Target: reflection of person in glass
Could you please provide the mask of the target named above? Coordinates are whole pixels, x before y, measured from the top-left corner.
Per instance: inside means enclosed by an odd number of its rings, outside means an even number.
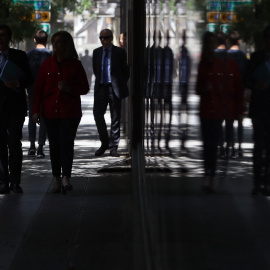
[[[162,96],[164,100],[164,124],[165,144],[165,148],[169,151],[170,155],[171,153],[169,146],[169,142],[171,137],[171,133],[172,111],[172,87],[173,73],[173,69],[174,57],[172,49],[169,47],[169,43],[170,39],[169,31],[167,31],[167,44],[164,48],[163,50],[164,62],[164,67],[163,88],[163,94]]]
[[[54,185],[53,192],[56,193],[60,192],[62,187],[63,193],[72,190],[73,188],[69,181],[71,175],[74,151],[74,142],[78,126],[82,115],[81,108],[81,102],[80,95],[88,94],[89,88],[87,77],[84,69],[81,63],[78,59],[78,55],[75,48],[72,36],[67,31],[59,31],[52,36],[51,41],[53,48],[53,56],[45,60],[41,66],[36,81],[34,95],[33,120],[38,124],[42,115],[46,125],[48,133],[52,171],[54,178]]]
[[[220,130],[223,119],[238,119],[239,115],[243,112],[243,93],[238,89],[242,89],[242,83],[238,66],[234,60],[228,58],[226,65],[223,65],[222,60],[215,55],[215,50],[217,42],[217,39],[214,33],[206,32],[203,37],[202,57],[198,69],[198,75],[197,79],[196,92],[200,97],[200,112],[201,128],[203,143],[203,148],[204,170],[205,174],[203,188],[205,192],[210,193],[214,191],[214,179],[216,171],[217,159],[217,148],[219,140]]]
[[[188,120],[187,122],[188,114],[188,101],[187,103],[188,93],[189,81],[191,69],[191,60],[188,49],[187,50],[186,43],[186,30],[183,30],[182,38],[183,43],[181,47],[179,58],[179,90],[181,98],[180,109],[180,121],[179,119],[180,125],[181,150],[183,154],[186,150],[185,144],[187,137],[187,132]]]
[[[241,40],[238,31],[234,30],[235,31],[230,32],[228,41],[229,45],[228,56],[237,62],[240,72],[243,83],[245,81],[246,73],[247,66],[248,62],[246,55],[241,49],[240,51],[240,46]],[[241,115],[237,122],[238,126],[237,125],[238,151],[238,156],[241,157],[243,156],[242,144],[243,140],[243,131],[244,133],[243,124],[243,115]],[[233,148],[234,150],[234,145]]]
[[[164,57],[163,53],[164,53],[162,46],[161,48],[162,38],[161,31],[158,31],[158,43],[154,51],[154,79],[153,83],[154,83],[153,89],[154,105],[154,111],[153,113],[155,114],[154,119],[154,125],[156,124],[158,125],[158,148],[161,153],[162,150],[160,146],[162,132],[163,120],[163,109],[162,104],[163,94],[163,90],[164,68]],[[154,126],[153,131],[155,134],[155,126]],[[154,139],[155,137],[154,133],[152,134]],[[154,147],[154,142],[153,144],[153,149]]]
[[[163,88],[162,90],[163,85],[164,65],[163,50],[161,46],[162,37],[160,30],[158,33],[158,37],[156,37],[156,31],[154,31],[153,38],[154,43],[151,47],[149,52],[150,54],[150,58],[148,64],[148,72],[149,70],[148,79],[148,86],[146,96],[148,98],[147,103],[147,111],[150,104],[150,129],[151,151],[151,155],[155,154],[156,125],[154,124],[159,123],[158,136],[158,149],[161,150],[160,145],[161,138],[162,120],[162,102]],[[158,42],[155,40],[158,39]]]

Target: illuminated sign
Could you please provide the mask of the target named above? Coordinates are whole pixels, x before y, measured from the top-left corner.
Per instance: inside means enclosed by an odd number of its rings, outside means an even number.
[[[32,19],[40,22],[48,22],[50,21],[51,13],[49,12],[42,12],[36,11],[36,12],[32,14]]]
[[[220,22],[225,23],[230,23],[235,22],[237,21],[236,16],[234,13],[230,12],[224,12],[220,14]]]
[[[220,13],[218,12],[207,12],[207,21],[210,22],[219,22],[220,17]]]

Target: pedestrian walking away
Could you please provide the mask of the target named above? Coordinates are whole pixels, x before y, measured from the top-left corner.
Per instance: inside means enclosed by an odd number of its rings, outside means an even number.
[[[31,85],[27,87],[28,101],[29,119],[28,126],[28,130],[30,145],[28,152],[28,156],[35,156],[38,158],[44,158],[45,156],[43,150],[43,146],[45,145],[47,130],[46,132],[46,127],[42,117],[40,118],[40,122],[39,133],[37,155],[36,154],[36,148],[35,144],[36,138],[36,133],[37,129],[36,124],[33,120],[32,117],[33,106],[34,90],[35,79],[36,79],[39,69],[44,60],[51,56],[51,51],[46,48],[48,36],[46,32],[42,30],[38,30],[35,35],[34,39],[35,45],[36,43],[36,48],[28,52],[27,54],[29,65],[33,75],[34,81]]]

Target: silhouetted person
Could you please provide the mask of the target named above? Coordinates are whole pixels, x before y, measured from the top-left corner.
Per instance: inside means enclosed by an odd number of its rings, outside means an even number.
[[[92,63],[92,58],[89,54],[89,50],[86,49],[85,51],[85,55],[80,58],[81,61],[86,73],[90,89],[91,89],[91,85],[93,72]]]
[[[74,142],[79,124],[82,116],[80,95],[88,94],[89,89],[88,80],[84,69],[81,63],[78,59],[78,55],[74,45],[73,37],[67,31],[60,31],[53,34],[51,41],[53,48],[53,52],[52,56],[44,61],[40,68],[36,81],[34,93],[33,119],[36,123],[40,123],[40,117],[43,117],[45,123],[47,128],[49,142],[52,173],[54,180],[53,193],[63,192],[70,191],[74,188],[70,183],[74,153]]]
[[[229,32],[228,41],[229,49],[227,52],[229,57],[235,61],[238,65],[242,81],[244,86],[245,79],[248,60],[244,52],[240,50],[240,42],[241,42],[239,33],[235,30],[230,33]],[[243,151],[241,145],[243,141],[243,115],[240,115],[239,119],[237,119],[238,125],[237,129],[238,139],[238,156],[243,156]]]
[[[46,32],[42,30],[38,30],[35,35],[34,39],[35,45],[36,43],[36,48],[32,50],[27,53],[28,61],[34,80],[34,81],[31,85],[27,87],[29,116],[28,130],[30,145],[28,152],[28,156],[35,156],[36,152],[36,148],[35,144],[36,138],[36,130],[37,128],[35,123],[32,118],[33,105],[34,91],[34,86],[37,75],[40,67],[44,60],[51,56],[51,51],[46,48],[48,36]],[[39,137],[38,141],[37,158],[44,158],[45,156],[43,149],[44,144],[45,146],[46,137],[47,133],[45,124],[42,118],[40,118]]]
[[[233,127],[234,119],[224,119],[225,121],[225,133],[222,125],[221,129],[220,132],[221,132],[220,137],[219,147],[220,149],[220,157],[225,158],[232,157],[230,158],[235,158],[234,139],[234,129]],[[222,32],[219,32],[215,35],[217,35],[217,47],[215,51],[216,55],[222,62],[222,66],[226,66],[227,64],[228,59],[227,46],[228,39],[226,34]],[[224,146],[224,140],[226,143],[226,149]],[[225,140],[224,137],[224,132],[225,134]]]
[[[20,69],[22,73],[14,74],[13,69],[6,78],[1,78],[0,81],[0,171],[0,194],[10,193],[10,190],[16,193],[24,193],[20,185],[21,180],[22,158],[23,157],[21,140],[22,138],[22,130],[26,114],[27,116],[27,108],[25,88],[32,83],[32,77],[27,58],[26,53],[22,51],[10,48],[9,46],[12,36],[12,31],[8,25],[2,24],[0,26],[0,74],[8,60]]]
[[[163,55],[164,59],[163,62],[164,66],[163,71],[164,69],[163,82],[163,92],[162,97],[164,100],[164,118],[163,116],[164,122],[164,127],[165,143],[165,147],[171,154],[171,151],[169,147],[169,142],[171,138],[171,134],[172,112],[172,91],[173,77],[174,59],[174,55],[172,50],[169,46],[170,38],[169,31],[167,31],[167,44],[164,48],[163,51]]]
[[[263,31],[264,49],[254,52],[251,56],[247,73],[247,86],[252,90],[249,111],[249,116],[251,117],[253,126],[253,134],[254,144],[253,157],[254,187],[252,191],[252,195],[256,195],[263,191],[266,195],[270,194],[269,190],[270,172],[270,99],[270,26],[267,26]]]
[[[200,97],[200,107],[199,111],[201,123],[201,128],[203,143],[203,148],[204,170],[205,174],[203,188],[205,192],[210,193],[214,191],[214,180],[216,172],[217,158],[217,148],[219,140],[221,126],[223,119],[236,119],[242,113],[242,109],[239,105],[243,96],[238,89],[242,88],[239,70],[236,62],[230,59],[227,60],[226,65],[224,65],[222,60],[215,55],[215,50],[217,43],[216,35],[210,32],[206,32],[203,37],[202,54],[198,69],[198,74],[196,88],[196,92]]]
[[[149,146],[151,135],[151,115],[150,108],[154,102],[153,95],[153,90],[154,62],[154,51],[155,45],[150,47],[150,30],[149,32],[149,43],[146,49],[147,58],[146,69],[146,78],[147,84],[146,82],[145,99],[145,113],[146,125],[145,123],[146,129],[146,143],[147,153],[149,150]],[[154,40],[154,44],[155,44],[155,37]]]
[[[148,108],[150,107],[150,130],[151,152],[151,156],[155,155],[155,141],[157,136],[158,142],[158,149],[161,151],[160,145],[162,128],[162,107],[163,87],[164,65],[163,48],[160,46],[162,38],[160,30],[157,38],[156,35],[156,31],[154,31],[153,38],[154,42],[150,49],[150,54],[149,69],[149,84],[147,92],[148,101],[150,106]]]
[[[189,81],[191,69],[191,58],[188,50],[186,46],[186,30],[183,30],[183,36],[182,34],[183,43],[180,49],[179,62],[179,90],[181,98],[180,104],[179,121],[180,129],[181,149],[182,153],[186,151],[185,143],[187,138],[188,120],[187,122],[188,114],[188,101],[187,103],[188,95]],[[184,116],[185,113],[185,118]]]
[[[121,101],[129,95],[127,83],[129,76],[129,68],[127,64],[127,58],[126,51],[122,48],[112,45],[113,35],[111,29],[103,29],[100,33],[100,39],[102,46],[93,51],[93,70],[96,77],[94,91],[94,107],[93,111],[95,120],[101,143],[101,147],[95,152],[95,156],[102,156],[107,149],[110,149],[110,155],[115,157],[119,156],[118,151],[120,136]],[[104,117],[109,103],[110,110],[111,122],[110,136],[108,135],[107,126]]]
[[[163,110],[164,86],[163,81],[164,83],[164,67],[165,69],[164,62],[164,50],[161,46],[162,38],[160,30],[159,32],[158,39],[158,43],[155,49],[154,56],[155,56],[154,65],[155,72],[154,81],[154,90],[153,94],[155,107],[154,108],[155,113],[154,120],[154,124],[157,124],[158,130],[157,129],[158,138],[157,136],[158,142],[158,148],[160,152],[162,152],[161,145],[160,147],[162,133],[163,121],[164,121],[163,116]],[[155,126],[154,129],[155,131]]]

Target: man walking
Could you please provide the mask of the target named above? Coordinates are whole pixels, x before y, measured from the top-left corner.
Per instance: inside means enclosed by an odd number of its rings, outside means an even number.
[[[28,52],[27,55],[30,68],[32,72],[33,78],[36,79],[39,69],[44,60],[51,56],[51,51],[46,48],[48,36],[46,32],[42,30],[38,30],[34,37],[34,41],[36,44],[36,48]],[[29,120],[28,127],[30,146],[28,153],[29,156],[35,156],[36,152],[35,142],[36,140],[36,123],[33,121],[32,116],[33,107],[34,87],[35,81],[27,88],[28,98]],[[46,127],[44,122],[41,117],[40,122],[38,145],[39,144],[37,151],[37,158],[44,158],[45,156],[43,149],[44,144],[45,146],[46,136]]]
[[[120,139],[120,128],[121,106],[121,100],[129,95],[127,84],[129,77],[129,68],[127,64],[127,58],[126,51],[122,48],[112,45],[113,35],[111,29],[103,29],[100,33],[100,39],[102,46],[93,51],[93,71],[95,75],[94,100],[94,107],[93,111],[94,117],[101,142],[101,146],[95,153],[96,156],[102,156],[107,149],[111,149],[109,154],[116,157],[119,156],[117,151]],[[108,104],[110,107],[111,123],[110,136],[108,135],[107,126],[104,117]]]
[[[0,194],[9,193],[11,189],[15,194],[24,192],[20,186],[21,179],[22,159],[22,143],[21,145],[23,123],[27,114],[27,109],[25,89],[32,81],[31,71],[28,64],[26,53],[22,51],[10,48],[9,46],[12,36],[12,32],[9,26],[1,23],[0,28],[0,74],[4,70],[6,74],[6,77],[1,77],[0,84],[0,165]],[[14,74],[14,68],[10,73],[6,68],[7,62],[15,67],[22,72],[18,75]]]

